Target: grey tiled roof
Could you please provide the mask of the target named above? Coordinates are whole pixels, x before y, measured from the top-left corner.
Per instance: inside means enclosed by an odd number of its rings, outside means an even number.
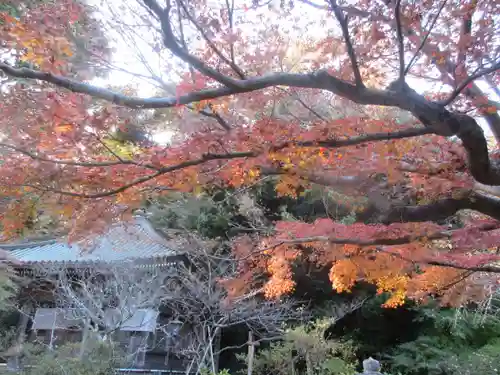
[[[178,255],[163,237],[157,233],[145,218],[136,218],[131,222],[126,222],[113,225],[103,234],[95,239],[91,250],[84,249],[76,243],[70,244],[63,239],[42,241],[22,244],[2,245],[3,249],[8,250],[13,258],[22,264],[46,262],[82,263],[123,261],[127,260],[163,258]]]

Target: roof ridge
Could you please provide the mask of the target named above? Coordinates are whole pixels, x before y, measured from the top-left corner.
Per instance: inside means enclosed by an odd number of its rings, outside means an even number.
[[[23,242],[7,244],[0,244],[0,249],[5,250],[12,250],[30,248],[34,247],[43,246],[56,243],[58,242],[58,239],[54,239],[35,241]]]
[[[151,221],[146,217],[141,215],[136,215],[135,214],[134,219],[142,228],[146,230],[147,234],[151,235],[151,236],[155,237],[165,244],[166,240],[167,239],[163,236],[161,234],[153,225]]]
[[[67,240],[67,236],[63,235],[62,236],[43,240],[29,240],[25,242],[9,243],[0,244],[0,250],[7,250],[26,249],[39,246],[43,246],[53,244],[59,242],[63,242]],[[125,221],[121,221],[113,223],[109,225],[107,230],[99,236],[106,236],[112,228],[125,227],[129,224],[135,224],[140,226],[146,230],[148,234],[152,234],[162,239],[164,239],[156,230],[152,225],[150,221],[146,217],[139,215],[134,215],[132,222]]]

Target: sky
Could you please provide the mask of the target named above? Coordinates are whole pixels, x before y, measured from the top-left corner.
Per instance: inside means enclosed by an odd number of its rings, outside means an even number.
[[[143,10],[139,6],[137,0],[88,0],[90,4],[96,6],[100,11],[96,14],[107,24],[112,23],[107,30],[107,35],[110,36],[111,44],[115,50],[112,63],[116,68],[111,71],[106,79],[96,79],[93,83],[100,86],[129,84],[137,87],[139,97],[149,97],[154,95],[159,89],[143,78],[138,78],[137,75],[151,76],[151,70],[154,74],[161,75],[165,82],[177,80],[176,74],[169,74],[169,65],[171,71],[179,71],[180,62],[174,62],[170,56],[161,56],[149,45],[154,43],[153,33],[147,32],[148,28],[141,28],[139,24],[143,21],[136,15]],[[297,3],[297,5],[301,18],[294,20],[295,25],[290,24],[289,33],[294,33],[293,27],[302,22],[308,22],[308,34],[317,36],[324,35],[325,28],[316,23],[318,30],[313,30],[309,21],[319,13],[308,5]],[[420,94],[436,89],[436,85],[422,79],[407,77],[407,83]],[[139,25],[133,28],[137,33],[130,39],[123,38],[123,34],[116,31],[117,24],[113,9],[118,11],[120,22],[130,25]],[[500,101],[500,97],[484,82],[476,81],[479,87],[488,93],[492,100]],[[155,134],[154,138],[157,142],[166,143],[173,136],[169,131]],[[489,128],[483,120],[478,117],[478,121],[488,136],[492,134]],[[273,13],[265,7],[261,10],[264,15],[273,17]],[[214,8],[221,5],[220,0],[212,0]],[[120,9],[124,4],[131,5],[128,9]],[[255,33],[255,30],[244,30],[243,32]],[[274,0],[275,6],[279,6],[279,0]],[[234,0],[237,7],[242,1]],[[143,62],[148,61],[149,69]],[[135,76],[129,72],[134,72]]]

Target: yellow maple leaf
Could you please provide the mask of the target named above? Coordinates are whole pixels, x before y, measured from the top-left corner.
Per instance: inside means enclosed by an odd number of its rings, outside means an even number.
[[[30,38],[32,39],[22,40],[20,43],[23,47],[28,48],[33,48],[40,47],[41,45],[41,43],[35,38]]]
[[[36,53],[32,50],[30,50],[24,55],[24,59],[37,65],[41,65],[45,60],[45,56]]]
[[[71,132],[74,128],[73,124],[58,124],[55,128],[56,132],[62,133],[62,134],[66,133]]]
[[[128,191],[117,194],[116,199],[117,203],[120,204],[124,204],[129,206],[133,206],[139,204],[142,200],[142,195],[137,191]]]
[[[74,207],[70,205],[66,205],[62,207],[56,212],[65,217],[71,217],[74,211]]]
[[[259,170],[255,169],[250,169],[248,173],[248,176],[251,178],[255,178],[259,176],[260,174]]]
[[[196,185],[193,189],[193,193],[194,195],[199,196],[203,193],[203,187],[200,185]]]
[[[73,56],[73,52],[69,45],[66,45],[62,47],[60,51],[62,51],[60,52],[68,57],[69,57]]]
[[[388,300],[382,305],[383,307],[390,308],[395,308],[404,304],[405,303],[406,295],[406,291],[404,290],[397,290],[396,292],[392,293]]]

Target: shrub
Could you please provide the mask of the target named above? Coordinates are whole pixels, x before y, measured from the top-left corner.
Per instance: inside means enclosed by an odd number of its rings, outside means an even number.
[[[81,349],[80,344],[66,344],[52,350],[48,349],[48,346],[37,344],[25,344],[22,359],[22,369],[18,374],[25,375],[105,375],[114,374],[114,368],[119,367],[121,363],[122,353],[111,343],[92,341],[87,343],[81,359],[79,354]]]
[[[337,341],[327,340],[324,337],[325,330],[330,326],[329,320],[320,320],[311,325],[297,327],[287,331],[282,341],[270,344],[270,347],[259,351],[254,358],[253,373],[257,375],[290,375],[294,374],[321,375],[350,375],[354,373],[354,367],[351,362],[356,359],[351,355],[352,351],[346,350],[348,344],[341,344]],[[247,361],[246,355],[238,355],[238,359]]]
[[[478,350],[470,354],[464,354],[450,358],[446,362],[445,370],[449,373],[455,375],[492,375],[500,373],[500,340],[499,340],[485,346]]]
[[[432,309],[420,308],[420,314],[427,322],[419,337],[414,340],[400,345],[395,349],[390,357],[390,364],[393,372],[408,375],[492,375],[497,373],[496,369],[500,359],[500,322],[495,316],[486,316],[485,319],[480,319],[472,312],[463,311],[459,315],[457,310],[449,309]]]

